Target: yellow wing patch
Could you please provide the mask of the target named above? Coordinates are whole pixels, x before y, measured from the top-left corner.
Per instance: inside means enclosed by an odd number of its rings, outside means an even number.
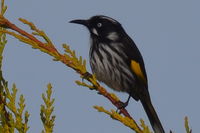
[[[131,68],[134,73],[140,78],[144,81],[146,82],[146,79],[142,71],[139,63],[133,60],[131,60]]]

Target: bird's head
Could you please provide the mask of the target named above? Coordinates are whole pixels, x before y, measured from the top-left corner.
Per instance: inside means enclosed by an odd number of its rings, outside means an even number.
[[[70,23],[74,23],[83,25],[87,27],[90,32],[92,36],[101,37],[99,38],[107,39],[115,41],[118,40],[119,37],[122,32],[124,31],[120,23],[117,21],[109,17],[101,15],[97,15],[99,16],[94,16],[89,19],[86,20],[80,19],[70,21]]]

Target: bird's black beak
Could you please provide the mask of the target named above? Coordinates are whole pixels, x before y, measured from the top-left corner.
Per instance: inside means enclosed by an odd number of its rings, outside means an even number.
[[[83,20],[79,19],[77,20],[73,20],[69,22],[71,23],[80,24],[85,26],[88,27],[89,25],[88,20]]]

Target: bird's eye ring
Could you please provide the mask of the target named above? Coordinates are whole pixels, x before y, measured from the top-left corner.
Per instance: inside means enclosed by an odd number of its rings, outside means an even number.
[[[99,29],[102,25],[102,23],[97,23],[97,27],[99,27]]]

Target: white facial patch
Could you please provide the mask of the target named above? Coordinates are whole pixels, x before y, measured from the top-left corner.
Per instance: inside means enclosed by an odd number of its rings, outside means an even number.
[[[117,33],[116,32],[112,32],[108,34],[107,37],[110,41],[111,40],[116,41],[119,37]]]
[[[98,33],[96,29],[94,27],[92,30],[92,33],[98,36]]]

